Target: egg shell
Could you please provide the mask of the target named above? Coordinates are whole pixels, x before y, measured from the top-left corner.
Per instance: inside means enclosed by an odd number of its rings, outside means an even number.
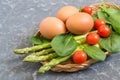
[[[44,19],[43,19],[40,24],[39,26],[39,30],[42,36],[48,39],[51,39],[57,35],[61,34],[66,32],[66,28],[64,23],[59,19],[55,17],[48,17]]]
[[[58,18],[64,22],[68,19],[67,18],[80,11],[75,7],[73,6],[64,6],[58,10],[57,14],[57,18]]]
[[[93,28],[94,22],[91,15],[88,14],[83,12],[78,12],[80,13],[77,13],[68,18],[66,22],[66,26],[68,30],[72,33],[77,34],[84,34],[88,32]]]

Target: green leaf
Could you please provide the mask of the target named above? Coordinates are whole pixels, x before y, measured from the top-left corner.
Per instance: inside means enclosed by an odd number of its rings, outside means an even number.
[[[41,44],[50,42],[51,41],[47,39],[39,36],[33,36],[29,39],[32,44]]]
[[[111,23],[112,26],[116,33],[117,32],[119,35],[120,33],[120,22],[119,18],[120,20],[120,15],[118,14],[110,14],[110,17],[108,18]]]
[[[82,12],[83,7],[81,6],[80,5],[79,12]]]
[[[107,13],[110,14],[118,14],[119,15],[120,14],[120,10],[116,8],[107,8]]]
[[[108,19],[108,15],[103,11],[100,9],[100,11],[99,9],[97,13],[98,17],[99,18],[100,18],[106,21],[106,23],[111,24]]]
[[[119,52],[120,50],[120,35],[119,34],[115,34],[115,33],[111,35],[112,37],[111,36],[111,41],[112,49],[111,47],[112,51],[113,52]]]
[[[116,33],[117,32],[119,35],[120,33],[120,19],[119,21],[120,17],[120,9],[114,8],[101,8],[108,16],[108,18],[107,18],[109,22],[110,22],[112,26]]]
[[[87,54],[88,56],[97,61],[104,61],[106,58],[106,54],[99,48],[95,46],[88,46],[83,49]]]
[[[120,44],[120,35],[116,33],[112,33],[110,37],[106,38],[101,38],[99,45],[104,49],[108,51],[109,52],[113,53],[118,52],[120,51],[120,46],[119,48]]]
[[[98,18],[97,14],[93,14],[92,17],[95,22],[96,18],[97,20]]]
[[[112,52],[111,47],[111,36],[107,38],[101,38],[100,42],[99,43],[100,47],[101,47],[109,52]]]
[[[73,52],[77,47],[77,43],[73,37],[73,36],[69,34],[70,35],[66,34],[61,34],[53,38],[52,43],[51,41],[51,45],[54,50],[58,55],[64,57],[62,56],[67,56],[73,53]]]

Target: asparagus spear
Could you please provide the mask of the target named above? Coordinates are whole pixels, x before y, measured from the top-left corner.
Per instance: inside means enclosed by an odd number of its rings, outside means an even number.
[[[48,63],[44,65],[40,68],[38,72],[40,73],[44,73],[50,69],[54,66],[64,61],[65,61],[71,57],[71,55],[64,57],[58,57],[54,59],[53,59]]]
[[[56,53],[49,53],[51,54],[41,56],[31,55],[28,56],[23,59],[23,61],[30,62],[38,62],[48,60],[52,59],[58,56]]]
[[[49,59],[50,57],[50,59],[55,57],[55,55],[51,55],[51,54],[46,56],[42,56],[40,55],[45,55],[49,53],[54,52],[52,48],[48,48],[50,49],[45,49],[39,52],[34,53],[24,58],[23,61],[32,62],[37,62]]]
[[[51,47],[50,43],[46,43],[46,44],[39,45],[31,47],[27,48],[29,47],[22,49],[18,49],[14,50],[14,53],[18,54],[22,54],[30,52],[32,52],[46,48],[47,48]]]
[[[88,33],[85,33],[87,34],[81,35],[74,36],[74,39],[77,41],[86,37]]]
[[[43,49],[42,51],[36,52],[30,55],[42,56],[40,55],[45,55],[49,53],[54,52],[52,48],[47,48],[49,49]]]

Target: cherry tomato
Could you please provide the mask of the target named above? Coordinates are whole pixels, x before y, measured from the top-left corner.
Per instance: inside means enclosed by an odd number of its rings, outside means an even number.
[[[86,7],[83,7],[82,12],[83,12],[87,13],[91,15],[92,13],[92,8],[88,6],[84,6]]]
[[[80,64],[84,63],[87,59],[87,54],[83,51],[76,51],[73,56],[73,60],[76,64]]]
[[[98,34],[94,32],[89,33],[86,37],[86,40],[88,44],[97,44],[99,42],[100,38]]]
[[[101,25],[98,29],[98,33],[101,37],[105,37],[104,38],[109,36],[110,34],[110,28],[106,25]]]
[[[105,25],[105,21],[102,19],[97,19],[96,21],[95,19],[94,25],[95,29],[98,29],[99,26],[104,25]]]

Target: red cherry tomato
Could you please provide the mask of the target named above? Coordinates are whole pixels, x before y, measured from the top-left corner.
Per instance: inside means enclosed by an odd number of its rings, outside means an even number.
[[[97,28],[101,26],[101,25],[105,25],[105,21],[102,19],[97,19],[96,21],[95,19],[94,25],[95,29],[99,29]]]
[[[109,36],[110,34],[110,28],[106,25],[101,25],[98,29],[98,33],[101,37],[105,37],[104,38]]]
[[[87,59],[87,54],[83,51],[76,51],[73,56],[73,60],[76,64],[80,64],[84,63]]]
[[[100,38],[98,34],[94,32],[89,33],[86,37],[86,40],[88,44],[97,44],[99,42]]]
[[[84,8],[83,6],[82,12],[83,12],[87,13],[91,15],[92,13],[92,8],[89,6],[85,6]]]

